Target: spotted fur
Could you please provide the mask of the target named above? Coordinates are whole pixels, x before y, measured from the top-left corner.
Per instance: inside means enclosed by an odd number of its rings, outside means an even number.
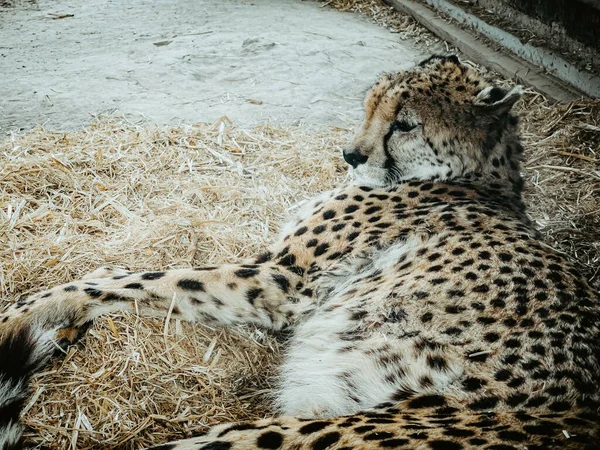
[[[156,447],[163,449],[239,450],[244,449],[380,449],[393,448],[451,450],[482,448],[491,450],[596,448],[600,430],[597,413],[600,405],[600,299],[566,256],[545,244],[528,219],[521,198],[520,160],[523,154],[512,109],[522,90],[497,88],[455,57],[434,56],[411,71],[383,75],[370,90],[365,102],[366,121],[344,157],[352,167],[355,183],[323,194],[306,206],[269,250],[246,263],[159,272],[134,273],[104,268],[87,278],[42,292],[14,305],[0,316],[0,333],[6,338],[33,328],[37,330],[77,329],[102,313],[122,310],[163,317],[171,309],[174,318],[217,324],[252,323],[274,330],[289,327],[293,332],[281,370],[277,417],[257,422],[222,425],[197,438]]]

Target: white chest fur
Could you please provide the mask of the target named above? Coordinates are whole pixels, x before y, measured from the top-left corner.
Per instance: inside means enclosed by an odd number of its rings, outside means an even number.
[[[426,363],[427,354],[417,350],[418,342],[422,337],[415,330],[407,329],[407,323],[386,324],[376,329],[360,326],[374,317],[385,316],[388,307],[384,296],[374,295],[366,298],[355,292],[368,275],[375,272],[393,275],[396,262],[402,257],[411,257],[424,242],[421,238],[416,237],[354,262],[345,262],[343,268],[321,278],[318,282],[327,297],[321,300],[318,308],[303,322],[297,325],[282,369],[281,384],[277,399],[277,406],[282,414],[305,418],[342,416],[352,414],[392,400],[399,391],[411,393],[430,393],[442,391],[463,373],[459,361],[451,362],[445,372],[432,374],[432,369]],[[422,377],[430,377],[431,385],[423,386]],[[357,311],[361,311],[360,317],[355,316]],[[437,240],[439,236],[427,238]]]

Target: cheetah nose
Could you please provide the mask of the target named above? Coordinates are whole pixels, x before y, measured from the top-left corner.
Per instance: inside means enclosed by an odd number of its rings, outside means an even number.
[[[355,149],[348,151],[343,151],[343,156],[345,161],[355,169],[359,164],[363,164],[367,161],[368,157],[360,153],[359,149]]]

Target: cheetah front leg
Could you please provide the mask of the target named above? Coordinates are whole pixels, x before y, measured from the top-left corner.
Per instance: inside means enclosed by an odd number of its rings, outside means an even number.
[[[41,292],[11,306],[0,318],[0,335],[32,325],[48,330],[62,323],[72,327],[80,327],[101,314],[117,311],[137,312],[145,316],[170,316],[184,320],[206,322],[216,324],[251,323],[273,329],[280,329],[293,321],[298,315],[311,307],[310,297],[299,294],[296,288],[302,284],[302,277],[272,263],[256,264],[233,264],[195,269],[181,269],[162,272],[124,272],[112,273],[105,270],[91,274],[102,278],[86,278]]]

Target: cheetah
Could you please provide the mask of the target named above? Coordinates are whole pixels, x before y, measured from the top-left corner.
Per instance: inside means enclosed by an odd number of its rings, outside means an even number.
[[[17,420],[26,396],[28,378],[49,359],[57,345],[65,348],[82,334],[87,323],[103,313],[122,311],[222,325],[250,323],[272,330],[290,329],[291,333],[281,370],[275,417],[259,421],[220,425],[201,436],[155,447],[161,449],[241,450],[246,449],[404,449],[593,449],[600,438],[600,298],[566,256],[545,244],[527,216],[521,197],[523,182],[519,168],[524,149],[518,135],[518,117],[510,111],[522,95],[521,87],[500,88],[455,56],[433,56],[409,71],[383,74],[368,92],[364,105],[366,118],[350,148],[342,153],[354,180],[347,186],[325,192],[303,207],[270,249],[248,261],[211,267],[135,273],[105,267],[80,280],[44,291],[9,307],[0,317],[0,448],[20,449],[22,432]]]

